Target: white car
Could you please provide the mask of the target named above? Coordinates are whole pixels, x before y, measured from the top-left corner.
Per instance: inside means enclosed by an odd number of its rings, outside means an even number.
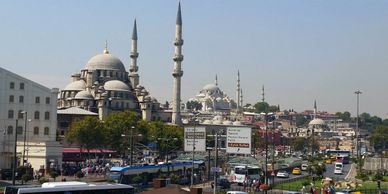
[[[276,176],[280,178],[289,178],[289,173],[285,171],[279,171]]]
[[[302,164],[301,167],[302,172],[303,171],[307,171],[308,169],[308,164]]]
[[[336,167],[334,171],[334,174],[342,174],[343,172],[342,173],[342,168]]]

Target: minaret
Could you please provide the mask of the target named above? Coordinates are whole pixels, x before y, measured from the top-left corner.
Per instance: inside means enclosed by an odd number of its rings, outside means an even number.
[[[264,84],[262,87],[262,102],[265,102],[265,95]]]
[[[180,112],[181,94],[181,78],[183,74],[183,72],[181,68],[181,62],[183,61],[182,48],[183,43],[182,34],[182,27],[181,8],[180,3],[179,1],[177,16],[176,23],[175,42],[174,40],[175,51],[173,59],[174,61],[174,69],[172,74],[173,76],[173,102],[172,119],[172,123],[177,125],[181,125],[182,124]]]
[[[241,104],[240,106],[240,76],[239,71],[238,69],[237,82],[236,94],[237,104],[237,112],[239,112]]]
[[[240,104],[242,111],[243,109],[243,91],[241,87],[240,92]]]
[[[217,75],[216,73],[215,80],[215,85],[218,86],[218,80]]]
[[[315,101],[314,99],[314,119],[316,119],[317,111],[316,99]]]
[[[139,54],[137,51],[137,39],[138,41],[137,32],[137,27],[136,20],[135,18],[134,23],[132,37],[132,42],[130,56],[131,60],[131,64],[129,68],[130,73],[129,78],[132,87],[134,90],[139,83],[139,76],[137,72],[138,71],[137,60]]]

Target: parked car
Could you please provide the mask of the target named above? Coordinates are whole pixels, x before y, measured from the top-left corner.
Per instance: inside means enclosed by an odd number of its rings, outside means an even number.
[[[229,189],[231,185],[231,184],[228,180],[228,179],[224,177],[220,177],[217,182],[217,188],[225,189]],[[212,182],[211,185],[212,188],[214,188],[214,182]]]
[[[308,164],[302,164],[301,167],[302,172],[303,171],[307,171],[308,169]]]
[[[346,190],[343,190],[335,192],[335,194],[352,194],[357,193],[355,191],[348,189],[344,189]]]
[[[289,178],[289,173],[285,171],[278,171],[278,173],[276,175],[277,177],[282,178]]]
[[[292,173],[294,175],[301,175],[301,169],[296,167],[297,168],[293,168]]]

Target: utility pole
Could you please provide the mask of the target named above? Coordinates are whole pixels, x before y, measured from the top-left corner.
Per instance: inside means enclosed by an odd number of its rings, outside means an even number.
[[[218,132],[216,132],[215,137],[215,169],[218,169]],[[218,172],[219,171],[215,170],[214,175],[214,187],[213,194],[216,194],[217,192],[217,180]]]
[[[131,135],[131,141],[130,156],[130,166],[134,165],[133,164],[133,146],[134,148],[133,141],[133,131],[135,127],[133,126],[131,126],[130,137]]]
[[[23,166],[25,166],[26,160],[25,161],[26,153],[26,144],[27,128],[27,111],[22,111],[21,113],[23,114],[25,118],[24,119],[24,136],[23,151]]]
[[[192,156],[192,166],[191,181],[191,186],[189,187],[193,187],[194,183],[194,165],[195,149],[195,144],[196,138],[195,140],[196,134],[196,124],[194,119],[193,137],[193,141]]]

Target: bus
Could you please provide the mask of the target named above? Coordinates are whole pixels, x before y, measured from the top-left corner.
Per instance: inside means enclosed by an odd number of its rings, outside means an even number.
[[[253,180],[254,179],[259,179],[260,177],[260,168],[257,166],[236,166],[234,167],[234,171],[233,182],[235,183],[242,184],[249,179]]]
[[[327,149],[325,152],[326,155],[345,155],[350,156],[351,154],[351,152],[346,150],[339,150],[331,149]]]
[[[350,163],[350,159],[348,155],[339,155],[337,156],[336,157],[336,163],[348,164]]]
[[[105,183],[97,184],[93,184],[82,182],[72,181],[67,182],[50,182],[44,183],[40,186],[30,186],[32,185],[24,186],[9,186],[5,187],[4,194],[33,194],[31,193],[37,194],[41,193],[54,194],[134,194],[134,189],[131,185],[115,184],[109,184]]]
[[[145,174],[147,175],[146,181],[151,181],[155,178],[158,177],[159,173],[168,173],[166,172],[182,174],[188,169],[193,167],[191,162],[189,163],[179,163],[165,164],[155,165],[139,166],[117,167],[112,167],[108,173],[108,180],[123,184],[130,184],[133,177],[138,175]],[[203,161],[194,161],[194,169],[197,173],[203,167],[204,163]]]

